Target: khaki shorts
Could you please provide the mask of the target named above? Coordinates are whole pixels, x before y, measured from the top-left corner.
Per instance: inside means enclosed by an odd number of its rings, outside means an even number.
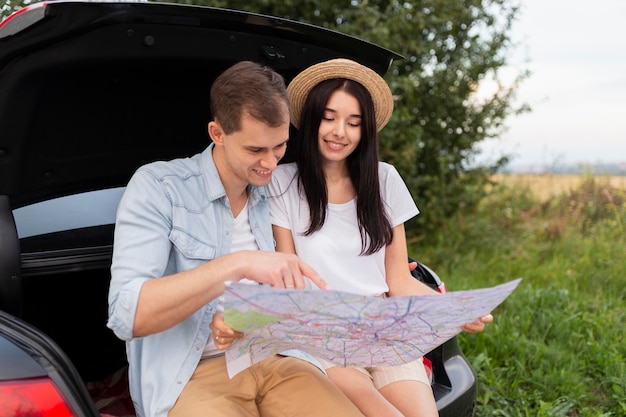
[[[371,378],[376,389],[379,389],[394,382],[406,380],[411,380],[424,383],[430,387],[430,380],[428,376],[423,361],[423,357],[414,361],[394,366],[372,367],[363,368],[361,367],[355,367],[353,368],[367,375]],[[338,365],[322,359],[316,358],[325,369],[329,369]]]
[[[247,368],[230,379],[227,373],[225,357],[222,356],[201,360],[194,373],[182,391],[175,405],[168,413],[168,417],[248,417],[261,415],[265,417],[313,417],[326,416],[359,417],[363,416],[356,406],[315,366],[297,358],[275,355]]]

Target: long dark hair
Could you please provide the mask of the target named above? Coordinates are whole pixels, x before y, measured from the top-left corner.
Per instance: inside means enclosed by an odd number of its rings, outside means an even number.
[[[378,171],[379,157],[379,147],[373,103],[368,90],[355,81],[340,78],[322,81],[311,90],[304,105],[298,134],[299,152],[296,159],[299,174],[298,185],[305,195],[309,206],[311,222],[304,235],[308,236],[321,229],[326,219],[328,197],[326,181],[323,173],[318,141],[318,131],[329,98],[336,90],[342,90],[355,97],[360,104],[362,114],[361,139],[355,150],[348,156],[347,161],[350,178],[356,192],[357,215],[362,245],[361,255],[371,255],[391,243],[393,232],[381,195]]]

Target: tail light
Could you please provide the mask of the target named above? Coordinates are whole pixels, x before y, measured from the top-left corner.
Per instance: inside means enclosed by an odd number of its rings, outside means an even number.
[[[53,381],[47,378],[38,378],[15,381],[0,381],[0,416],[27,417],[76,417]]]

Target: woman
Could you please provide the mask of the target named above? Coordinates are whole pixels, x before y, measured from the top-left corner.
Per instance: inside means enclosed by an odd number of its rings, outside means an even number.
[[[384,79],[367,67],[347,59],[334,59],[310,67],[295,77],[288,87],[292,109],[292,122],[299,132],[296,163],[280,165],[275,171],[269,189],[270,209],[277,252],[295,253],[322,276],[332,289],[367,295],[388,296],[431,294],[436,292],[410,275],[407,252],[404,223],[419,212],[401,177],[392,165],[379,161],[377,134],[390,119],[393,109],[393,97]],[[329,376],[366,416],[438,416],[437,408],[421,357],[413,362],[397,366],[366,368],[342,368],[321,360]],[[491,316],[485,316],[481,320],[464,326],[466,331],[481,331]]]

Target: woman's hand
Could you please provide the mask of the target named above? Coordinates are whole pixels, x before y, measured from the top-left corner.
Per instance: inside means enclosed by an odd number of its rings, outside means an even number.
[[[493,321],[493,317],[490,313],[481,317],[474,322],[465,324],[462,328],[463,331],[470,333],[475,333],[482,332],[487,324]]]
[[[215,343],[215,346],[220,350],[224,350],[231,346],[234,341],[244,336],[242,332],[235,331],[228,326],[224,321],[222,312],[214,313],[213,319],[209,326],[212,331],[212,337]]]

